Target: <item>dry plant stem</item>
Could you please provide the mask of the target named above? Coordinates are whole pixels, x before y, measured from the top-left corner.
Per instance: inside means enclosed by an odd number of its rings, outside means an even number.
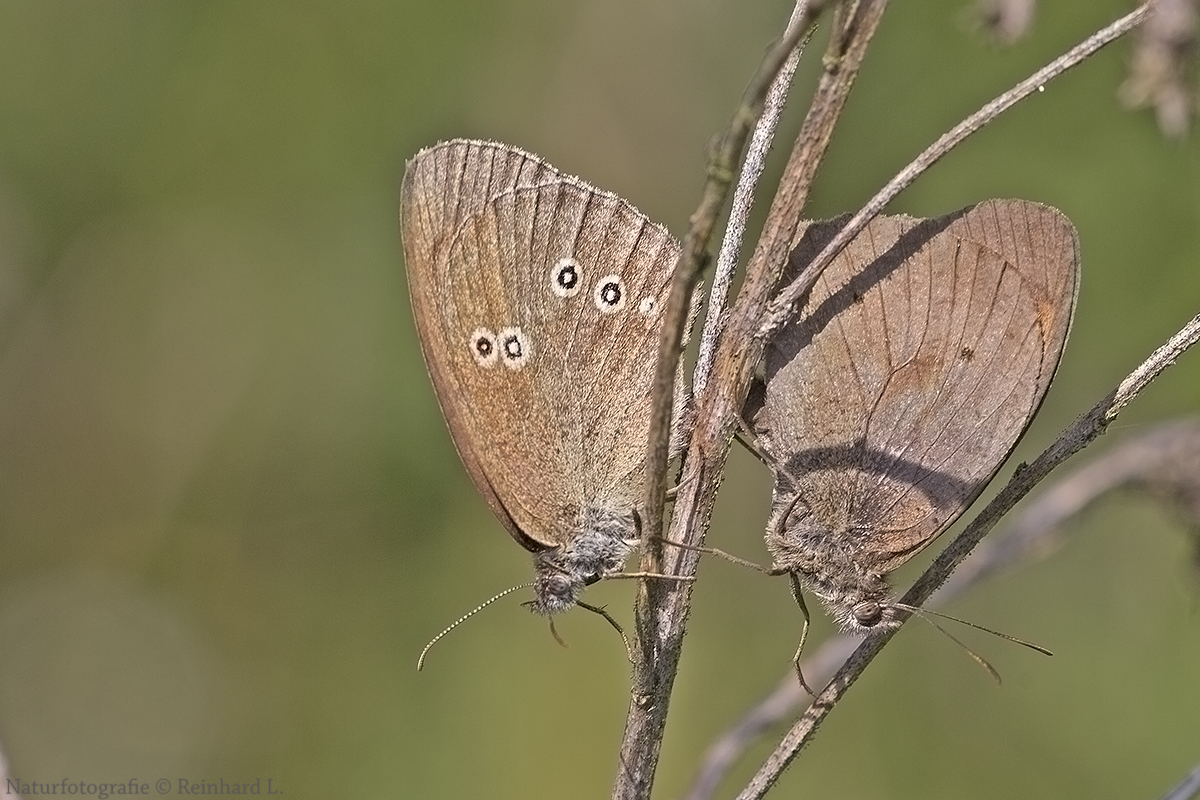
[[[690,227],[682,242],[681,252],[675,268],[667,304],[655,375],[655,403],[650,429],[642,536],[643,572],[661,573],[662,508],[664,504],[674,383],[689,315],[692,295],[707,260],[707,247],[729,191],[744,146],[761,113],[774,80],[814,21],[805,10],[806,3],[797,3],[799,20],[787,28],[783,37],[772,46],[745,91],[727,131],[713,144],[700,205],[690,218]]]
[[[887,0],[860,0],[849,13],[840,6],[831,34],[832,58],[826,57],[826,70],[800,136],[800,159],[795,151],[784,178],[790,190],[776,196],[765,227],[784,242],[763,250],[762,238],[719,344],[713,376],[698,403],[699,411],[675,504],[670,539],[694,546],[702,543],[735,424],[748,389],[750,375],[761,354],[751,337],[782,266],[798,222],[808,183],[798,181],[796,175],[813,174],[835,120]],[[642,584],[635,610],[638,654],[613,798],[631,800],[650,796],[690,604],[690,587],[651,581]],[[695,575],[698,555],[695,551],[672,547],[663,555],[656,540],[643,550],[643,571],[665,571],[652,567],[666,560],[665,570],[674,575]],[[791,40],[773,49],[768,60],[781,67],[796,42]],[[775,74],[762,69],[751,86],[760,86],[764,96]],[[810,2],[806,22],[796,26],[798,35],[807,31],[818,9]],[[749,130],[752,119],[743,125],[740,120],[750,113],[745,105],[738,113],[731,128]],[[661,497],[661,483],[649,494]],[[665,427],[654,442],[664,442]],[[727,136],[721,147],[730,145]]]
[[[701,544],[723,470],[733,427],[747,394],[751,373],[763,353],[762,313],[793,243],[806,196],[852,82],[886,5],[886,0],[864,0],[839,6],[833,25],[822,78],[747,270],[747,276],[718,346],[712,379],[698,402],[697,424],[687,456],[669,539],[691,545]],[[644,587],[637,606],[639,644],[645,648],[635,677],[614,797],[637,798],[649,796],[690,599],[689,587],[649,587]],[[819,719],[859,672],[851,664],[840,687],[838,677],[809,710]],[[676,549],[669,554],[671,574],[694,574],[697,558],[695,551]],[[891,636],[870,638],[858,651],[867,661]],[[768,764],[762,788],[764,792],[779,772],[770,773]],[[800,746],[785,754],[776,768],[781,771]],[[1137,12],[1128,19],[1129,28],[1141,19]],[[644,670],[653,646],[652,670]],[[1103,45],[1103,34],[1088,51]],[[1064,65],[1081,60],[1067,56]],[[652,555],[656,564],[662,553]]]
[[[697,396],[702,393],[711,371],[717,338],[720,334],[729,289],[740,258],[748,219],[753,206],[759,180],[772,145],[777,124],[786,104],[787,97],[799,60],[808,40],[806,39],[788,57],[769,89],[762,113],[751,137],[735,189],[728,221],[724,232],[709,296],[704,327],[693,377],[693,395]],[[806,3],[800,1],[794,9],[785,36],[791,33],[802,22],[806,12]]]
[[[794,314],[796,304],[813,286],[826,266],[902,191],[910,185],[925,171],[968,136],[977,131],[1019,101],[1042,87],[1048,82],[1131,30],[1147,18],[1155,4],[1153,0],[1093,35],[1025,80],[985,105],[941,137],[895,176],[863,207],[798,277],[769,304],[759,334],[766,339],[786,324]]]
[[[936,590],[1005,514],[1056,467],[1099,436],[1137,394],[1200,338],[1200,318],[1199,314],[1090,410],[1078,419],[1048,448],[1029,465],[1018,469],[1005,487],[946,549],[942,552],[902,598],[903,604],[919,606]],[[791,761],[809,741],[827,714],[875,656],[899,629],[897,628],[866,638],[786,735],[749,784],[738,796],[739,800],[756,800],[763,797]]]
[[[1108,450],[1102,456],[1065,477],[1040,494],[1002,533],[981,543],[924,607],[937,609],[993,575],[1046,558],[1058,548],[1063,524],[1090,504],[1113,491],[1129,487],[1143,488],[1152,494],[1178,500],[1186,495],[1200,497],[1200,419],[1185,418],[1161,424]],[[715,741],[704,756],[685,800],[710,800],[731,767],[762,736],[797,713],[808,698],[795,679],[795,671],[789,666],[777,687]],[[803,663],[804,674],[823,685],[862,640],[842,634],[831,639]]]
[[[1197,765],[1180,783],[1163,796],[1162,800],[1191,800],[1196,797],[1200,796],[1200,765]]]

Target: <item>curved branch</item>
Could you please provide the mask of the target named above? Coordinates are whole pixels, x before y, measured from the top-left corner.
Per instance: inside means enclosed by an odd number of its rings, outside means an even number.
[[[905,167],[874,196],[839,232],[790,285],[784,288],[768,307],[759,332],[760,337],[766,338],[783,327],[794,315],[794,306],[813,286],[826,266],[902,191],[909,186],[923,173],[966,138],[983,127],[1025,97],[1043,88],[1046,83],[1092,55],[1103,47],[1124,35],[1144,21],[1156,3],[1152,0],[1129,14],[1094,34],[1017,85],[988,103],[946,133]]]
[[[746,276],[718,345],[711,378],[697,402],[698,411],[672,516],[670,540],[692,546],[703,542],[735,424],[749,387],[750,376],[762,353],[752,337],[785,259],[773,256],[788,251],[811,180],[869,43],[888,0],[859,0],[837,6],[822,79],[785,173],[781,192],[777,192]],[[690,584],[649,581],[641,584],[635,611],[637,654],[614,797],[629,800],[650,796],[690,607]],[[698,553],[691,549],[673,548],[663,553],[660,539],[648,540],[660,525],[663,466],[659,428],[647,485],[648,517],[644,531],[643,571],[691,577],[697,571]],[[775,47],[767,59],[779,69],[799,38]],[[765,95],[775,74],[761,69],[752,86]],[[675,275],[672,290],[688,281],[683,269]],[[741,125],[749,104],[737,113],[731,130]],[[808,29],[810,21],[796,26],[797,37]],[[808,3],[809,20],[817,3]],[[728,149],[731,140],[727,137],[720,141]],[[714,179],[724,180],[720,170]]]

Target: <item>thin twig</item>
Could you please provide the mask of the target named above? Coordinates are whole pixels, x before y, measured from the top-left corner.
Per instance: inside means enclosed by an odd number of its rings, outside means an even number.
[[[1005,514],[1056,467],[1098,437],[1137,394],[1200,338],[1200,315],[1197,315],[1090,410],[1079,418],[1049,447],[1029,465],[1018,469],[1005,487],[946,549],[935,560],[900,600],[906,605],[921,606]],[[895,628],[866,638],[787,734],[747,786],[738,796],[738,800],[760,800],[810,739],[829,712],[875,656],[900,628]]]
[[[689,322],[692,295],[707,260],[707,247],[724,204],[746,142],[761,113],[775,78],[810,27],[812,20],[802,0],[797,6],[802,22],[786,29],[785,34],[769,51],[745,91],[727,131],[717,140],[710,155],[708,174],[699,206],[690,219],[690,227],[682,242],[681,252],[674,271],[667,303],[655,372],[654,397],[648,447],[642,540],[643,572],[661,573],[661,538],[675,378],[682,351],[685,330]]]
[[[691,545],[702,544],[728,451],[731,432],[748,390],[750,375],[762,351],[755,352],[752,335],[784,261],[771,258],[776,249],[786,255],[790,233],[795,231],[809,184],[795,175],[813,175],[828,142],[833,126],[887,0],[862,0],[838,6],[824,63],[825,71],[784,177],[788,192],[776,193],[761,239],[718,345],[714,371],[703,395],[697,399],[698,413],[673,511],[670,540]],[[639,659],[635,669],[614,797],[629,800],[648,797],[652,786],[683,643],[691,597],[689,587],[659,582],[641,585],[635,610]],[[671,575],[695,575],[699,555],[693,550],[672,547],[664,554],[644,548],[643,565],[662,560]],[[806,32],[820,4],[809,0],[806,23],[796,26],[799,33]],[[795,42],[776,48],[777,65],[782,65]],[[774,72],[752,83],[766,94]],[[735,129],[749,112],[745,105],[735,118]],[[764,249],[764,239],[772,244]]]
[[[768,307],[759,332],[760,337],[767,338],[780,329],[793,317],[795,305],[812,287],[825,267],[899,194],[942,157],[965,139],[1022,99],[1044,87],[1048,82],[1131,30],[1145,20],[1155,4],[1153,0],[1094,34],[1017,85],[991,101],[941,137],[906,166],[873,197],[840,231],[794,281],[781,291]]]
[[[1018,566],[1025,567],[1048,556],[1058,548],[1067,521],[1107,494],[1129,487],[1140,488],[1158,497],[1166,497],[1184,506],[1183,513],[1195,517],[1189,499],[1200,496],[1200,418],[1185,418],[1160,424],[1107,450],[1104,454],[1041,492],[999,535],[993,535],[979,545],[924,607],[938,609],[989,577]],[[808,698],[799,685],[790,663],[778,685],[709,747],[685,800],[710,800],[731,768],[758,739],[796,714]],[[818,683],[825,683],[861,640],[856,637],[841,634],[827,641],[814,655],[803,662],[803,673]]]
[[[692,546],[702,544],[727,456],[732,431],[748,391],[751,373],[762,352],[752,336],[775,284],[796,230],[811,179],[827,146],[835,122],[888,0],[860,0],[851,4],[840,4],[835,14],[818,89],[772,205],[740,291],[718,345],[711,379],[697,402],[698,411],[672,515],[670,540]],[[690,608],[690,587],[658,582],[640,587],[635,613],[640,660],[635,669],[614,797],[623,800],[640,800],[650,795]],[[695,575],[698,559],[697,551],[673,547],[665,553],[643,553],[643,564],[662,560],[671,575]],[[795,41],[776,49],[777,65],[782,66]],[[765,94],[774,76],[774,72],[753,83]],[[808,3],[807,19],[812,20],[818,3]],[[735,129],[748,113],[745,106],[735,118]],[[801,35],[811,26],[811,20],[796,27]]]
[[[729,289],[740,258],[748,219],[752,209],[759,180],[770,152],[778,122],[784,109],[794,74],[807,42],[807,38],[791,53],[769,89],[762,115],[754,128],[734,193],[729,217],[719,251],[693,378],[693,394],[698,396],[703,390],[711,371],[717,339],[721,330]],[[794,7],[785,35],[790,34],[801,23],[807,3],[801,2]]]

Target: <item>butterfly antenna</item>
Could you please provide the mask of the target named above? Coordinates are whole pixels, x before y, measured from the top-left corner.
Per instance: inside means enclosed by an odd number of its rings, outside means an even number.
[[[999,673],[987,660],[977,653],[935,621],[929,616],[921,615],[923,619],[956,644],[974,661],[987,672],[997,685],[1002,685],[1002,679]]]
[[[1052,651],[1035,643],[950,615],[930,609],[916,607],[898,603],[890,603],[895,607],[923,616],[927,619],[929,615],[935,616],[973,628],[1025,647],[1047,656],[1053,656]]]
[[[427,654],[434,645],[451,631],[471,617],[498,600],[520,589],[529,588],[534,584],[522,584],[502,591],[484,602],[449,625],[429,642],[422,651],[418,659],[417,670],[421,671]]]
[[[998,671],[985,659],[935,621],[932,617],[939,617],[974,628],[1049,656],[1054,655],[1048,649],[1027,641],[944,613],[905,604],[891,603],[894,607],[916,614],[956,644],[973,660],[988,673],[998,685],[1002,684],[1002,679]]]

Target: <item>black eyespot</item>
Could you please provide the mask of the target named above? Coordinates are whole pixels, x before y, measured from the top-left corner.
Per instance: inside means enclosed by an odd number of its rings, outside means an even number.
[[[497,335],[498,346],[505,365],[511,369],[519,369],[527,363],[530,356],[530,347],[528,339],[521,329],[516,327],[510,327],[501,330]]]
[[[578,262],[574,258],[567,257],[557,260],[551,271],[551,288],[557,296],[565,298],[575,296],[581,288],[581,274]]]
[[[492,367],[497,361],[496,337],[491,331],[485,328],[477,328],[471,335],[469,342],[472,355],[477,364],[483,367]]]
[[[624,281],[618,275],[610,275],[601,279],[596,285],[594,292],[594,302],[602,314],[614,313],[620,310],[625,306],[626,295]]]
[[[975,353],[973,349],[969,347],[964,346],[960,352],[960,358],[965,361],[969,362],[973,360]]]

